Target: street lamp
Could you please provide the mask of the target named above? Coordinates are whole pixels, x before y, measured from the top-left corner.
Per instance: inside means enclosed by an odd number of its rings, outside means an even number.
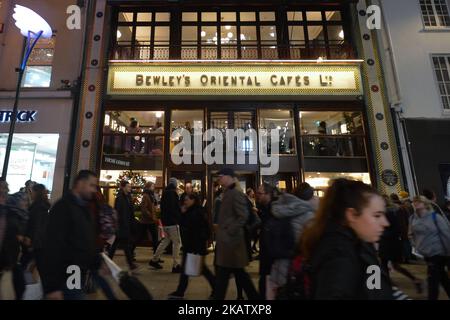
[[[32,10],[17,4],[14,9],[13,17],[15,21],[15,25],[20,29],[21,33],[26,39],[26,46],[22,62],[18,70],[19,74],[14,105],[11,117],[10,127],[6,149],[2,173],[2,178],[6,179],[8,168],[10,155],[18,110],[18,103],[21,85],[27,62],[32,51],[37,42],[41,38],[52,38],[52,30],[48,23],[40,16]]]

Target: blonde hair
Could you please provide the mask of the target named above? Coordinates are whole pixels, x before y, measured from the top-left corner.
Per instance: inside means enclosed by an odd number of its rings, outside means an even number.
[[[419,202],[423,203],[428,211],[432,211],[434,210],[432,205],[431,201],[424,196],[420,195],[419,196],[415,196],[413,199],[413,202]]]

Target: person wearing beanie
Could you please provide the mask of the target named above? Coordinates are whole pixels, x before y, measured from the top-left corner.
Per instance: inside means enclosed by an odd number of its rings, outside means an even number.
[[[181,273],[181,267],[179,261],[179,256],[181,244],[181,240],[179,228],[179,224],[181,217],[181,210],[179,198],[176,190],[178,182],[176,178],[172,177],[163,193],[161,201],[161,221],[163,225],[163,230],[166,235],[159,245],[153,257],[149,262],[150,266],[156,269],[162,269],[160,262],[161,256],[171,241],[172,243],[172,252],[173,262],[172,273]]]

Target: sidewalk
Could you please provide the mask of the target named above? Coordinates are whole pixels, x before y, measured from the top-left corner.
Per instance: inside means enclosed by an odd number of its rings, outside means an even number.
[[[137,264],[140,266],[139,273],[135,275],[141,280],[151,293],[156,300],[166,300],[169,293],[175,291],[178,283],[179,274],[171,274],[172,263],[172,259],[170,255],[163,255],[164,264],[162,262],[163,269],[159,270],[154,270],[148,266],[148,262],[152,255],[152,248],[138,247],[136,251]],[[397,286],[401,290],[415,300],[422,300],[426,299],[426,287],[425,283],[426,277],[426,266],[422,263],[411,265],[403,265],[406,268],[419,278],[424,280],[424,292],[419,295],[416,291],[413,282],[392,270],[391,276],[393,281]],[[194,277],[190,279],[188,288],[185,295],[185,300],[207,300],[212,290],[204,277]],[[259,265],[259,261],[253,261],[247,269],[256,287],[257,287]],[[235,283],[233,278],[230,279],[226,300],[235,300],[237,296]],[[125,269],[127,268],[124,255],[122,251],[118,249],[114,260],[119,266]],[[207,256],[206,261],[211,270],[214,270],[212,265],[213,257],[212,253]],[[440,299],[444,300],[448,300],[443,290],[441,290]],[[94,299],[103,299],[101,294],[90,296]]]

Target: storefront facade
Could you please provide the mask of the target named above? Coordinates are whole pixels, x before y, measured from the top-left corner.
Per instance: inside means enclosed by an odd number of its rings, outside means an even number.
[[[12,193],[20,190],[28,179],[45,185],[48,189],[52,201],[61,197],[63,193],[65,172],[70,132],[70,125],[72,114],[73,102],[69,92],[54,93],[60,96],[52,99],[22,98],[20,105],[12,147],[8,177],[9,188]],[[0,99],[0,158],[3,162],[10,124],[11,108],[14,99]]]
[[[263,180],[275,184],[282,190],[291,191],[302,181],[310,182],[320,196],[331,178],[350,177],[371,183],[384,191],[401,189],[395,150],[385,155],[374,149],[390,120],[383,116],[376,124],[377,108],[384,109],[383,101],[377,106],[377,99],[369,95],[383,87],[370,87],[370,79],[378,77],[369,73],[363,52],[372,48],[363,47],[359,32],[354,32],[356,5],[347,1],[331,3],[279,5],[277,1],[242,5],[235,4],[216,6],[165,1],[149,2],[148,6],[133,6],[132,2],[100,1],[95,11],[108,14],[95,18],[93,36],[112,34],[106,47],[92,42],[91,59],[104,55],[104,73],[99,59],[91,69],[85,84],[84,115],[95,116],[93,122],[86,116],[81,120],[85,128],[79,138],[78,168],[93,167],[100,173],[101,184],[112,198],[119,179],[132,171],[135,179],[154,181],[160,190],[169,177],[178,177],[181,189],[189,181],[211,203],[217,170],[225,166],[235,168],[243,188],[256,188]],[[228,129],[255,129],[258,136],[232,142],[235,151],[245,153],[244,163],[220,161],[211,164],[201,157],[208,144],[202,137],[209,128],[224,132]],[[279,158],[278,170],[273,174],[264,174],[265,163],[259,159],[255,162],[250,161],[250,152],[269,148],[259,138],[269,129],[278,129],[279,146],[269,154]],[[189,131],[193,144],[197,141],[200,147],[187,156],[190,160],[180,164],[172,158],[180,139],[175,130],[182,128]],[[231,145],[224,145],[224,154]]]

